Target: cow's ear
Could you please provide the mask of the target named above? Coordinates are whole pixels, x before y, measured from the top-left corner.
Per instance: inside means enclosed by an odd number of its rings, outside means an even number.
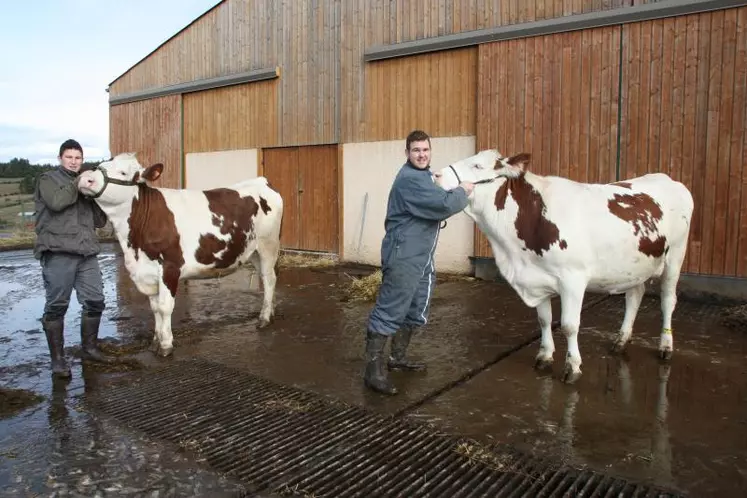
[[[157,163],[147,167],[142,176],[142,177],[149,181],[153,182],[157,180],[161,176],[163,169],[163,163]]]
[[[521,153],[516,155],[515,155],[508,158],[507,161],[508,164],[523,169],[530,163],[531,155],[527,153]]]

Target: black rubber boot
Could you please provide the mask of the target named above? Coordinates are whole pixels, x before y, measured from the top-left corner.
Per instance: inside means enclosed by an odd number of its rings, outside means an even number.
[[[366,365],[364,379],[364,383],[368,388],[380,393],[388,395],[393,395],[397,393],[397,389],[390,383],[385,365],[385,349],[388,337],[381,334],[369,331],[366,337]]]
[[[108,356],[99,349],[97,344],[101,315],[89,315],[84,312],[81,317],[81,343],[82,347],[81,358],[86,361],[109,364],[117,361],[112,357]]]
[[[62,379],[67,379],[71,378],[71,372],[64,356],[64,319],[61,318],[53,320],[49,320],[42,318],[42,324],[46,337],[50,353],[51,365],[53,376]]]
[[[391,355],[388,364],[389,370],[406,371],[426,371],[426,365],[422,363],[408,361],[406,357],[406,352],[410,342],[414,329],[413,327],[405,326],[394,335],[391,346]]]

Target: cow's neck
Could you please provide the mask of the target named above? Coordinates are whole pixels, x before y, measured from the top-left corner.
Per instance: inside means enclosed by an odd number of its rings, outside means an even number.
[[[132,200],[113,205],[99,205],[111,222],[116,236],[123,250],[126,250],[129,233],[129,220],[132,207]],[[137,188],[133,188],[132,198],[134,198],[137,192]]]

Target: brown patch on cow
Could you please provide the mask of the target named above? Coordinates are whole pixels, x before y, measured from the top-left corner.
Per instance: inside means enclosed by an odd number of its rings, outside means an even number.
[[[613,185],[628,189],[632,189],[632,184],[629,182],[615,182],[610,185]]]
[[[657,258],[662,256],[667,251],[666,244],[666,237],[662,236],[658,236],[655,240],[651,240],[645,237],[641,237],[639,240],[639,251],[644,254],[650,256]]]
[[[267,213],[272,210],[271,209],[266,199],[260,196],[260,206],[264,214],[267,215]]]
[[[608,201],[608,210],[614,215],[633,226],[634,235],[639,237],[639,251],[647,256],[660,257],[667,251],[665,237],[658,234],[658,223],[663,215],[661,208],[652,197],[643,193],[635,194],[614,194],[613,198]],[[649,239],[648,236],[656,236],[654,240]]]
[[[163,269],[163,281],[174,297],[176,293],[181,269],[184,264],[184,259],[180,245],[180,236],[177,230],[173,212],[169,209],[161,192],[151,187],[141,184],[138,188],[138,196],[133,198],[130,216],[128,220],[129,230],[128,247],[135,249],[135,258],[139,258],[137,251],[143,252],[150,260],[159,262]]]
[[[221,235],[228,235],[228,240],[222,240],[212,234],[205,234],[200,237],[199,246],[195,253],[195,257],[198,262],[205,265],[215,264],[215,268],[226,268],[233,265],[246,248],[248,242],[253,235],[254,217],[258,214],[259,206],[251,196],[241,197],[237,191],[224,188],[219,188],[203,192],[208,200],[213,225],[219,228]],[[215,255],[224,250],[219,258]]]
[[[509,192],[518,206],[518,214],[515,223],[518,238],[525,243],[526,248],[542,256],[543,251],[548,251],[551,245],[557,242],[560,249],[565,250],[568,246],[567,242],[560,238],[559,228],[545,217],[546,207],[541,195],[535,188],[524,179],[526,175],[522,174],[516,178],[510,178],[496,191],[495,206],[499,211],[504,209]]]

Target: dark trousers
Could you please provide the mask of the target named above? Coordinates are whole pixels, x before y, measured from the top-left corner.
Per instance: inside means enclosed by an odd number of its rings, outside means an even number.
[[[83,256],[66,253],[56,253],[47,251],[43,254],[40,260],[46,295],[46,301],[44,309],[45,319],[50,321],[63,318],[69,306],[72,290],[75,289],[77,298],[85,314],[92,316],[100,315],[105,308],[102,275],[98,261],[97,256]]]
[[[396,263],[382,269],[382,281],[374,308],[370,314],[368,324],[368,330],[386,335],[392,335],[403,326],[419,327],[426,324],[436,277],[434,272],[430,271],[430,266],[424,271],[416,266],[402,263]]]

